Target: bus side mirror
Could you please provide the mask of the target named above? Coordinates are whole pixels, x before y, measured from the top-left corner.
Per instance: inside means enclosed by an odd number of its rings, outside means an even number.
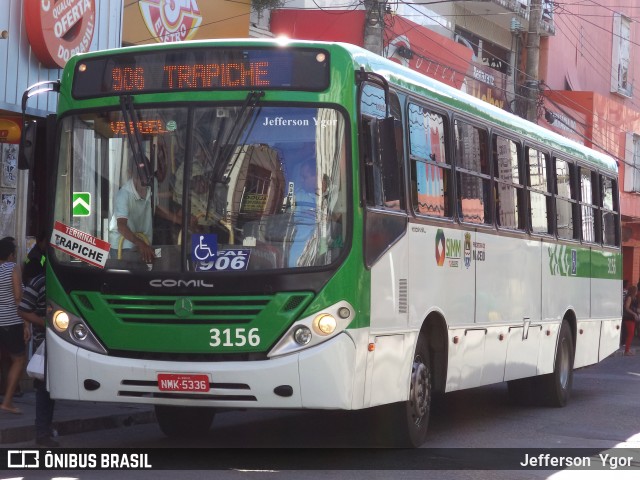
[[[20,146],[18,156],[18,168],[21,170],[27,170],[33,168],[35,161],[36,134],[37,130],[37,122],[34,120],[28,120],[24,122],[20,140]]]

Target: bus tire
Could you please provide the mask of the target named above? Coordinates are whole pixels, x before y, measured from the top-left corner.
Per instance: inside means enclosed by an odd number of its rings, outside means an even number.
[[[538,378],[538,387],[539,399],[543,405],[555,407],[564,407],[568,402],[571,392],[573,376],[574,352],[574,344],[572,334],[568,322],[563,321],[559,334],[553,372]]]
[[[408,401],[396,403],[388,406],[391,410],[389,417],[391,421],[391,433],[394,446],[405,447],[419,447],[425,442],[428,428],[433,390],[433,376],[429,351],[425,337],[421,335],[418,340],[412,366]]]
[[[160,429],[167,437],[174,438],[185,438],[202,437],[209,431],[215,415],[215,411],[213,408],[201,407],[188,407],[159,405],[155,405],[155,415]]]

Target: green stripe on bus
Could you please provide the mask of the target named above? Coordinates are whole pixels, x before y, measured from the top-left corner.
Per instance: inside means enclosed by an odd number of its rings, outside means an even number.
[[[610,252],[593,250],[589,248],[567,245],[547,245],[549,271],[552,276],[571,276],[583,278],[616,279],[621,279],[622,265],[622,255],[618,252]]]

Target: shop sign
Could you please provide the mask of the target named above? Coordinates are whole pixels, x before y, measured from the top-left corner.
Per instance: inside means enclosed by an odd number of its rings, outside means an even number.
[[[193,38],[202,22],[202,16],[196,0],[140,0],[138,3],[141,14],[148,29],[158,42],[175,42],[187,40]]]
[[[499,71],[490,67],[472,61],[469,73],[465,79],[462,89],[473,96],[493,105],[501,109],[508,110],[509,106],[506,96],[506,92],[507,76]]]
[[[249,20],[252,2],[238,1],[208,0],[135,0],[139,8],[123,8],[123,20],[122,39],[123,43],[136,45],[175,42],[190,40],[228,38],[243,38],[249,36]],[[127,1],[131,5],[135,2]]]
[[[396,16],[388,30],[389,42],[384,56],[393,61],[458,89],[462,88],[471,60],[473,51],[465,46],[400,16]]]
[[[20,139],[21,132],[21,128],[18,122],[11,119],[5,118],[0,118],[0,143],[18,144]]]
[[[51,68],[62,68],[72,55],[89,51],[96,26],[96,13],[95,0],[30,0],[24,2],[25,21],[28,39],[34,53],[44,66]]]

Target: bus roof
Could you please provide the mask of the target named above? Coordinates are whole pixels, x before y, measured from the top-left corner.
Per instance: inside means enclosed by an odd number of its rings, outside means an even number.
[[[422,74],[359,47],[347,44],[340,44],[352,54],[356,68],[363,67],[367,70],[374,71],[384,76],[389,82],[441,103],[458,111],[468,113],[478,117],[494,125],[506,128],[528,138],[532,141],[547,145],[561,152],[578,158],[588,164],[604,170],[617,173],[618,169],[616,160],[608,154],[597,151],[488,103],[482,100]]]
[[[549,146],[562,153],[573,156],[594,167],[616,173],[618,169],[616,160],[609,155],[597,151],[492,105],[477,98],[357,46],[345,43],[297,40],[263,39],[220,39],[216,40],[203,40],[125,47],[75,55],[67,64],[65,71],[70,75],[79,60],[86,58],[125,53],[131,51],[179,49],[189,47],[222,45],[227,46],[238,46],[249,45],[257,47],[322,47],[334,52],[341,50],[351,57],[355,70],[363,69],[381,74],[391,83],[442,104],[457,111],[471,114],[480,118],[485,122],[511,130],[536,142]]]

